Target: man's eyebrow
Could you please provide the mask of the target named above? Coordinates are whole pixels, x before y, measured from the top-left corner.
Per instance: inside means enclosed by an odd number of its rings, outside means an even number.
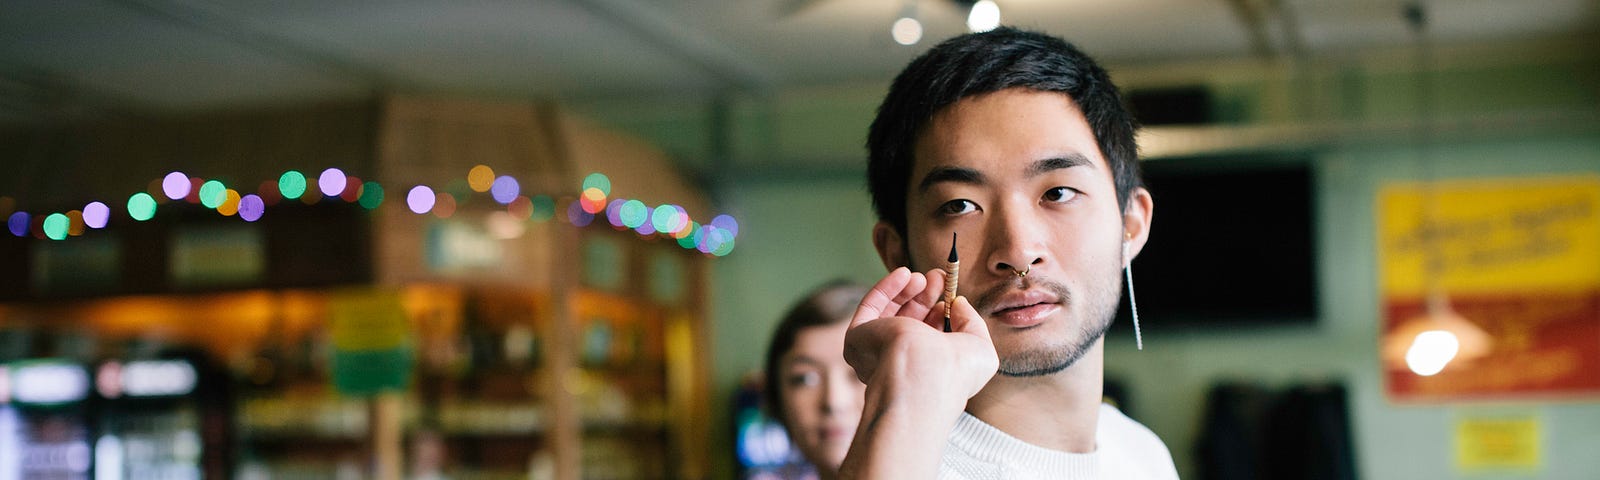
[[[1029,168],[1027,172],[1027,177],[1033,177],[1053,171],[1077,167],[1093,167],[1094,164],[1086,157],[1081,154],[1075,153],[1072,153],[1061,156],[1043,159],[1034,162]]]
[[[985,176],[980,172],[972,168],[942,166],[935,168],[927,174],[919,184],[919,192],[925,192],[935,184],[949,182],[977,185],[985,183]]]

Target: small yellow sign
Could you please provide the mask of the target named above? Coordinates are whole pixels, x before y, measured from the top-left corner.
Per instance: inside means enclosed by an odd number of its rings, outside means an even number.
[[[1458,470],[1469,473],[1493,470],[1538,470],[1541,466],[1541,425],[1537,415],[1521,416],[1465,417],[1457,420],[1455,430],[1456,462]]]

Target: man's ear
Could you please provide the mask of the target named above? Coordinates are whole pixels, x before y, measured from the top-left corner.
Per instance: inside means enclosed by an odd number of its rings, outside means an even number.
[[[874,245],[886,270],[892,270],[904,266],[909,267],[904,249],[905,243],[897,229],[887,222],[880,221],[874,225],[872,238]]]
[[[1149,238],[1149,232],[1153,215],[1153,199],[1149,191],[1144,188],[1136,188],[1130,195],[1123,216],[1123,230],[1124,240],[1127,244],[1128,254],[1124,259],[1125,265],[1138,255]]]

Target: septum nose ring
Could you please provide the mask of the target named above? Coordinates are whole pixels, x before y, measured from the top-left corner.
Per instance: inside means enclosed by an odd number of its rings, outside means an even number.
[[[1019,278],[1027,276],[1031,270],[1031,266],[1026,269],[1019,271],[1014,268],[1011,268],[1015,276],[1019,277]]]

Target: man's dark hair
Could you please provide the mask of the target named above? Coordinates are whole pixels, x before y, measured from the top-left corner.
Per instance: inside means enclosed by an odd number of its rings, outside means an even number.
[[[912,167],[914,144],[934,114],[964,98],[1016,87],[1067,94],[1082,111],[1113,176],[1119,207],[1124,209],[1133,190],[1142,185],[1134,135],[1138,125],[1105,70],[1070,43],[1050,35],[1005,27],[986,32],[962,35],[942,42],[910,63],[895,79],[869,130],[867,146],[869,150],[868,183],[877,215],[904,235],[907,223],[906,201]]]
[[[823,285],[808,293],[788,310],[776,327],[765,358],[763,397],[768,414],[788,428],[785,412],[787,407],[783,402],[781,384],[783,373],[780,368],[783,357],[793,349],[798,335],[802,329],[848,322],[859,304],[868,292],[868,287],[845,280],[835,280]],[[844,353],[841,346],[840,357]]]

